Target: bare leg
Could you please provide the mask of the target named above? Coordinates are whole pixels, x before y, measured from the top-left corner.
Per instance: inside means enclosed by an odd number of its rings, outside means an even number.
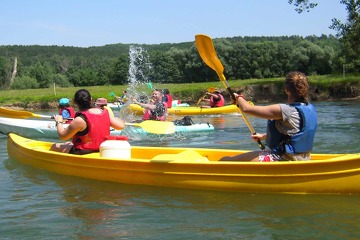
[[[258,162],[259,160],[259,155],[260,151],[254,151],[252,152],[247,152],[243,154],[236,155],[231,157],[224,157],[219,160],[221,161],[235,161],[250,162],[248,161]]]
[[[70,142],[66,142],[64,143],[54,143],[50,149],[52,151],[60,152],[65,153],[69,153],[70,150],[73,146],[74,145]]]

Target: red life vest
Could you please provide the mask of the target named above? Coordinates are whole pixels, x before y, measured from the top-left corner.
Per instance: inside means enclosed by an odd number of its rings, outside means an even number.
[[[87,124],[87,132],[77,132],[73,138],[72,143],[74,144],[74,148],[78,150],[88,150],[99,151],[100,144],[106,140],[107,140],[110,134],[110,119],[108,111],[105,108],[101,114],[93,114],[88,110],[81,112],[76,112],[76,117],[82,115]]]
[[[59,115],[62,115],[62,113],[65,109],[66,110],[69,112],[70,116],[70,118],[74,118],[75,118],[75,114],[76,114],[74,109],[72,107],[68,107],[66,108],[60,109],[59,111]],[[72,119],[68,120],[64,123],[70,124],[72,120]]]
[[[213,96],[211,96],[210,101],[210,107],[220,107],[224,106],[225,102],[224,97],[223,98],[222,94],[217,94],[220,98],[219,100],[215,100]]]
[[[173,98],[171,94],[166,94],[167,100],[166,105],[167,103],[167,108],[171,108],[172,106],[172,104]]]
[[[167,110],[167,105],[165,102],[163,103],[164,109],[163,113],[161,113],[163,115],[160,115],[161,110],[160,112],[158,108],[154,110],[146,109],[142,118],[142,120],[151,120],[164,121],[166,120]]]

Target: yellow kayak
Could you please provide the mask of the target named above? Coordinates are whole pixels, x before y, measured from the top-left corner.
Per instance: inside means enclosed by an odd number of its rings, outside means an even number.
[[[231,114],[240,113],[240,111],[236,105],[227,105],[227,106],[212,108],[190,107],[173,107],[168,109],[168,114],[171,115],[179,115],[183,116],[198,115],[208,115],[227,114]],[[128,112],[133,114],[136,115],[143,115],[145,110],[145,109],[136,104],[130,104],[129,108],[127,110]]]
[[[130,146],[126,141],[128,148],[123,147],[123,141],[118,142],[113,140],[110,145],[101,148],[100,152],[83,155],[75,155],[53,152],[49,150],[52,143],[24,138],[10,132],[7,145],[9,157],[23,163],[34,167],[61,174],[112,182],[168,187],[241,192],[309,193],[360,193],[360,154],[312,154],[312,161],[284,162],[268,162],[264,163],[246,162],[218,162],[221,157],[239,154],[246,151],[217,149],[148,147]]]

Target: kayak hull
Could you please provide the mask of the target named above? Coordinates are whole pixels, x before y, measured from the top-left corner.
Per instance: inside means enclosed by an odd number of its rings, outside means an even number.
[[[48,151],[53,143],[27,139],[14,134],[9,134],[7,143],[8,153],[11,158],[28,165],[55,173],[93,179],[120,183],[182,188],[240,192],[304,193],[360,193],[360,154],[312,154],[312,161],[286,162],[269,162],[265,163],[245,162],[223,162],[217,161],[224,156],[230,156],[246,152],[237,150],[185,148],[141,147],[131,146],[131,159],[124,159],[120,157],[105,158],[100,156],[100,153],[93,153],[85,155],[74,155]]]
[[[48,138],[59,139],[58,135],[54,121],[44,120],[20,119],[10,118],[6,118],[0,117],[0,133],[4,134],[15,133],[21,136],[31,138]],[[121,130],[110,129],[110,135],[117,136],[122,134]],[[67,124],[62,125],[66,128],[69,125]]]
[[[54,121],[42,120],[21,119],[7,118],[0,117],[0,133],[9,134],[10,132],[15,133],[21,136],[31,138],[50,138],[57,139],[59,138],[57,132]],[[188,126],[175,126],[175,133],[187,133],[210,132],[214,132],[214,125],[207,123],[198,123]],[[143,135],[148,135],[150,134],[140,127],[127,126],[124,130],[119,130],[111,129],[110,134],[114,136],[122,135],[126,135],[127,133]],[[64,124],[64,127],[67,127],[67,124]]]
[[[213,108],[189,107],[173,107],[168,109],[168,114],[171,115],[187,116],[196,115],[209,115],[230,114],[238,114],[241,112],[240,111],[236,105],[226,105],[228,106]],[[128,112],[135,115],[142,116],[144,113],[145,109],[136,104],[130,104],[128,110],[127,108],[127,112]]]
[[[125,105],[123,104],[118,103],[120,102],[115,102],[113,103],[108,103],[108,105],[106,106],[108,106],[114,111],[118,111]],[[187,103],[177,103],[179,102],[178,100],[174,100],[172,103],[172,107],[188,107],[191,106]]]

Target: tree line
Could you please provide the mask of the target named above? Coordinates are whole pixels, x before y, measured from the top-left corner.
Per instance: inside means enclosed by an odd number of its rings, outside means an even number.
[[[340,3],[344,5],[348,14],[346,23],[334,18],[330,27],[337,32],[336,36],[331,35],[311,36],[304,37],[298,36],[268,37],[239,37],[214,39],[214,45],[219,57],[225,68],[224,74],[230,79],[240,79],[282,77],[289,71],[296,70],[301,71],[309,75],[339,73],[344,69],[348,72],[360,73],[360,0],[341,0]],[[86,48],[59,46],[0,46],[0,89],[18,89],[45,88],[55,84],[62,87],[73,86],[86,86],[127,84],[129,80],[129,44],[112,44],[99,47],[92,47]],[[139,45],[148,53],[151,66],[146,72],[147,81],[158,83],[183,83],[216,81],[217,77],[215,72],[205,65],[200,58],[194,42],[186,42],[175,44],[169,44]],[[308,0],[290,0],[288,4],[294,4],[298,13],[309,11],[318,4]]]
[[[46,88],[55,84],[62,87],[75,86],[117,85],[129,83],[129,44],[112,44],[101,47],[92,47],[86,48],[59,46],[0,46],[0,89],[12,89]],[[270,78],[284,76],[288,71],[295,70],[303,71],[307,74],[328,74],[342,70],[339,59],[340,47],[340,41],[334,36],[321,35],[320,37],[314,36],[302,37],[298,36],[282,37],[239,37],[214,39],[215,48],[225,68],[224,74],[230,79]],[[138,45],[148,53],[151,68],[146,72],[148,81],[156,83],[183,83],[216,81],[217,77],[215,72],[207,67],[200,58],[194,42],[175,44]],[[12,84],[10,80],[14,72],[14,64],[17,59],[16,76]]]

